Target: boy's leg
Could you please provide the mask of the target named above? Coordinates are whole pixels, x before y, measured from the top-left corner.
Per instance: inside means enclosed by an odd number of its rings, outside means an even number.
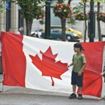
[[[72,88],[73,93],[68,97],[71,99],[77,98],[76,97],[76,85],[73,85]]]
[[[72,71],[72,75],[71,79],[72,89],[73,93],[76,94],[76,85],[77,77],[77,73],[76,73]]]
[[[82,92],[83,80],[83,74],[80,76],[78,76],[78,80],[77,83],[78,89],[77,93],[78,95],[78,99],[82,99],[83,97],[82,96]]]
[[[83,98],[82,93],[82,87],[78,87],[78,99],[82,99]]]
[[[72,88],[74,94],[76,94],[76,85],[73,85]]]
[[[76,98],[76,78],[77,74],[76,73],[72,71],[72,75],[71,79],[72,89],[73,93],[68,97],[70,98]]]
[[[78,87],[78,91],[77,92],[78,94],[82,94],[82,87]]]

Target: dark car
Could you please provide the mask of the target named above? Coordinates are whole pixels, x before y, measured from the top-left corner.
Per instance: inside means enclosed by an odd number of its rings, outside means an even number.
[[[52,31],[50,35],[49,39],[56,40],[61,40],[62,36],[62,33],[58,31]],[[73,36],[72,34],[66,33],[66,40],[72,42],[79,42],[79,41],[78,37]],[[43,32],[41,37],[45,38],[43,37],[45,37],[45,32],[44,34]]]

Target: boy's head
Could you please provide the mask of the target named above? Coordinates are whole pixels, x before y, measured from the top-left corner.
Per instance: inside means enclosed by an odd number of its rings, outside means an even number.
[[[82,43],[75,43],[74,46],[74,51],[77,52],[82,52],[80,51],[84,50],[81,44]]]

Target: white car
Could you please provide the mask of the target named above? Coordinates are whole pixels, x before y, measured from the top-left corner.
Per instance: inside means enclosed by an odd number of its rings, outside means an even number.
[[[36,32],[31,32],[31,36],[33,36],[39,38],[41,37],[42,33],[41,31],[34,31]]]

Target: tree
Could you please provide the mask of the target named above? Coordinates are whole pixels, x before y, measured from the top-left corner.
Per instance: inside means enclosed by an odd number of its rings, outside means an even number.
[[[87,21],[86,16],[87,18],[86,11],[86,2],[89,0],[82,0],[84,4],[84,20],[85,24],[84,37],[84,42],[86,42],[86,36],[87,26],[86,19]]]
[[[86,42],[86,38],[87,26],[88,15],[86,13],[86,0],[82,0],[82,2],[81,2],[73,8],[73,15],[75,18],[75,20],[84,21],[84,26],[85,24],[84,31],[84,42]]]
[[[101,28],[99,16],[100,14],[100,3],[105,3],[105,0],[95,0],[97,3],[97,20],[98,32],[98,37],[100,42],[102,39],[101,32]]]
[[[72,0],[68,0],[68,1],[69,6]]]
[[[65,30],[66,27],[66,19],[64,18],[60,18],[61,20],[62,33],[61,39],[64,41],[66,40],[65,33],[66,28]],[[58,3],[63,3],[65,1],[62,0],[58,0]]]
[[[62,17],[60,17],[61,21],[62,33],[62,37],[61,38],[64,42],[66,39],[66,34],[65,36],[66,32],[65,34],[66,30],[66,18]],[[58,3],[63,3],[65,1],[63,0],[58,0]],[[70,7],[71,0],[68,0],[68,4]]]
[[[26,34],[29,35],[30,35],[32,24],[34,18],[38,19],[42,17],[43,13],[42,9],[40,4],[46,0],[10,0],[10,2],[14,2],[18,4],[20,6],[21,10],[21,12],[26,21]],[[2,0],[5,1],[7,0]]]

